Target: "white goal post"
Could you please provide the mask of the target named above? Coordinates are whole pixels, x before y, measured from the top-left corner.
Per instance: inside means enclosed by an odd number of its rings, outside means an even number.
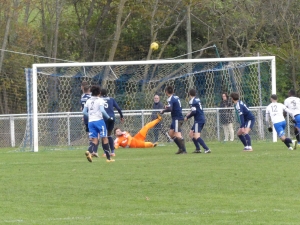
[[[103,77],[99,78],[102,86],[111,89],[107,82],[121,78],[119,74],[129,74],[132,70],[139,71],[139,75],[134,75],[137,79],[131,79],[130,83],[135,81],[138,83],[137,87],[145,90],[141,92],[147,93],[153,89],[160,87],[178,78],[185,80],[177,82],[184,82],[184,87],[197,89],[198,87],[207,85],[208,82],[210,87],[215,85],[220,81],[223,87],[215,87],[210,92],[212,101],[216,102],[216,98],[213,94],[217,88],[227,91],[238,91],[243,90],[244,86],[240,85],[243,81],[235,75],[231,75],[237,70],[239,74],[248,71],[247,74],[255,74],[253,79],[257,79],[259,88],[255,89],[255,94],[259,95],[259,91],[267,91],[267,93],[276,94],[276,73],[275,56],[260,56],[256,57],[217,58],[195,59],[165,60],[132,61],[98,62],[70,63],[58,63],[32,64],[32,102],[33,152],[39,152],[39,121],[38,116],[39,112],[38,107],[39,102],[38,97],[42,94],[38,90],[39,85],[38,80],[38,73],[46,73],[45,70],[63,70],[64,75],[59,74],[58,76],[75,76],[79,72],[74,69],[73,74],[68,74],[68,70],[74,68],[78,68],[83,77],[89,77],[100,76],[98,71],[90,75],[96,68],[101,68]],[[240,64],[247,63],[259,63],[262,62],[268,62],[270,72],[268,72],[270,77],[266,78],[271,81],[268,87],[262,87],[260,83],[260,66],[256,66],[252,73],[251,65],[248,69],[241,69]],[[206,74],[212,74],[211,78],[206,78],[205,83],[197,82],[198,77],[194,77],[196,73],[199,73],[206,70]],[[221,71],[220,80],[215,79],[212,71]],[[262,101],[258,99],[254,106],[262,106]],[[133,96],[135,93],[136,85],[129,91]],[[148,84],[155,81],[154,86],[145,87],[144,83]],[[118,84],[114,84],[113,90],[119,91]],[[176,73],[171,71],[181,70],[184,66],[184,72]],[[276,133],[273,131],[273,141],[277,141]],[[130,106],[131,102],[129,100],[125,103]],[[269,87],[271,91],[263,89]],[[212,65],[210,69],[208,65]],[[113,98],[115,94],[111,94]],[[232,83],[235,83],[233,88]],[[203,91],[207,94],[208,91]]]

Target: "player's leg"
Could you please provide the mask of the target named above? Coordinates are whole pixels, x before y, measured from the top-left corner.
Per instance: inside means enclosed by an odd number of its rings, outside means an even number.
[[[294,127],[294,132],[298,145],[300,145],[300,131],[299,133],[300,128],[299,130],[297,127]]]
[[[149,130],[150,129],[152,128],[160,122],[162,118],[160,117],[162,116],[157,115],[160,116],[156,119],[146,124],[134,137],[139,139],[141,140],[145,140],[146,137]]]
[[[255,121],[255,119],[251,120],[246,122],[246,126],[245,129],[244,134],[246,141],[248,149],[245,150],[251,151],[253,150],[252,147],[251,142],[251,138],[249,134],[249,133],[253,128]]]
[[[171,141],[172,139],[177,146],[178,146],[178,150],[176,154],[178,154],[182,153],[181,146],[179,140],[175,134],[174,127],[176,126],[173,126],[173,120],[172,123],[170,127],[170,129],[168,133],[170,138],[171,138]]]
[[[177,154],[181,154],[181,153],[185,154],[187,153],[185,143],[185,141],[183,137],[181,132],[181,128],[183,123],[183,120],[174,120],[175,124],[174,122],[174,135],[173,139],[176,144],[176,140],[178,142],[178,146],[179,148],[178,152],[175,153]]]
[[[294,126],[294,133],[298,143],[299,146],[300,144],[300,115],[296,115],[294,118],[295,123]]]
[[[276,131],[278,136],[282,141],[287,146],[289,150],[293,150],[293,147],[291,147],[292,141],[290,138],[286,138],[285,135],[285,133],[286,121],[284,121],[277,123],[273,124],[274,127]]]
[[[211,152],[207,145],[206,145],[204,141],[201,137],[201,132],[205,124],[203,123],[195,123],[194,126],[194,137],[201,146],[205,149],[205,153],[209,153]]]
[[[96,122],[89,122],[88,126],[89,128],[89,144],[88,151],[85,152],[86,157],[89,162],[92,162],[92,155],[98,144],[98,132],[96,124]]]
[[[93,150],[91,154],[92,157],[99,157],[97,152],[99,144],[99,135],[97,139],[97,143],[93,148]],[[86,125],[85,129],[87,133],[87,134],[89,138],[89,131],[88,124],[84,124]]]
[[[182,152],[180,144],[178,140],[179,140],[175,135],[175,130],[174,132],[175,126],[175,120],[172,120],[172,122],[170,126],[169,132],[168,133],[170,137],[178,147],[178,150],[176,154],[180,154]]]
[[[101,140],[102,140],[102,143],[103,149],[106,155],[107,161],[107,162],[111,162],[115,160],[111,159],[110,154],[108,140],[107,135],[107,131],[106,126],[103,120],[102,119],[99,123],[99,128],[100,132],[99,132]]]
[[[195,126],[193,126],[189,133],[189,136],[192,140],[196,148],[194,152],[192,153],[201,153],[201,151],[200,146],[198,142],[194,137],[194,131],[193,127]]]
[[[244,146],[244,150],[248,149],[247,148],[247,142],[243,133],[243,132],[242,128],[239,128],[237,132],[237,135],[238,137],[241,141]]]
[[[157,143],[148,142],[144,142],[144,148],[150,148],[158,146],[157,145]]]
[[[111,154],[110,152],[111,157],[112,156],[116,156],[115,155],[114,141],[112,135],[114,127],[115,121],[113,120],[107,120],[109,121],[105,121],[106,126],[107,130],[108,138],[108,142]]]
[[[111,154],[110,152],[111,156],[115,156],[115,152],[114,141],[112,135],[112,131],[108,131],[108,143],[110,148]]]

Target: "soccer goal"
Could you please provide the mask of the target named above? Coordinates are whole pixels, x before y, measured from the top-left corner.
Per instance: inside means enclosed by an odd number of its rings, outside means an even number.
[[[204,107],[208,110],[213,110],[218,107],[222,92],[231,92],[236,91],[240,93],[242,99],[251,107],[257,107],[255,113],[262,122],[262,113],[260,108],[269,104],[269,98],[272,93],[276,93],[275,56],[264,56],[260,57],[215,58],[199,59],[163,60],[103,62],[33,64],[32,69],[26,69],[28,117],[22,148],[36,152],[38,152],[39,148],[49,146],[53,149],[58,149],[62,146],[74,147],[87,145],[87,137],[82,124],[82,115],[80,111],[80,97],[82,93],[80,88],[82,81],[86,81],[91,85],[96,84],[107,89],[109,96],[114,97],[123,110],[129,115],[132,111],[136,110],[124,126],[139,126],[139,121],[151,119],[145,116],[143,110],[152,110],[153,98],[155,94],[161,95],[161,99],[164,103],[166,99],[164,92],[166,86],[171,85],[175,88],[175,92],[181,99],[183,108],[188,109],[188,91],[192,88],[196,89]],[[207,135],[214,137],[209,131],[214,132],[219,123],[217,113],[207,113]],[[261,132],[262,123],[257,129],[257,139],[263,139],[267,138]]]

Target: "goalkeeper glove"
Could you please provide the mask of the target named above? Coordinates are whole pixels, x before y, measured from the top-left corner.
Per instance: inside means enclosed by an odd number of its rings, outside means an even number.
[[[273,131],[273,128],[272,127],[268,127],[268,131],[271,132]]]

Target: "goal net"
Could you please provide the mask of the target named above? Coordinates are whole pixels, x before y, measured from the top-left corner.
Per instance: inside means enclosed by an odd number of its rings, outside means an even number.
[[[268,105],[271,93],[276,93],[275,78],[275,57],[271,56],[258,57],[222,58],[175,60],[161,60],[110,62],[70,63],[34,64],[31,69],[26,69],[28,118],[23,142],[21,146],[23,150],[37,151],[44,149],[78,148],[87,145],[88,139],[83,126],[80,100],[82,92],[80,88],[82,81],[86,81],[91,85],[97,84],[106,89],[109,96],[114,97],[117,102],[124,112],[127,118],[122,126],[126,129],[135,132],[145,123],[151,121],[151,111],[153,103],[153,97],[156,93],[161,97],[161,101],[165,103],[167,98],[164,93],[165,87],[169,85],[173,86],[176,94],[181,98],[182,107],[188,110],[188,92],[190,88],[195,88],[205,110],[214,110],[207,113],[206,133],[211,137],[216,139],[215,130],[219,125],[217,113],[214,109],[219,107],[222,92],[239,92],[242,99],[251,107],[259,107]],[[169,126],[168,120],[170,116],[165,116],[165,125]],[[185,129],[189,130],[191,125],[187,125]],[[162,142],[168,140],[162,138]],[[260,135],[258,138],[265,138]]]

